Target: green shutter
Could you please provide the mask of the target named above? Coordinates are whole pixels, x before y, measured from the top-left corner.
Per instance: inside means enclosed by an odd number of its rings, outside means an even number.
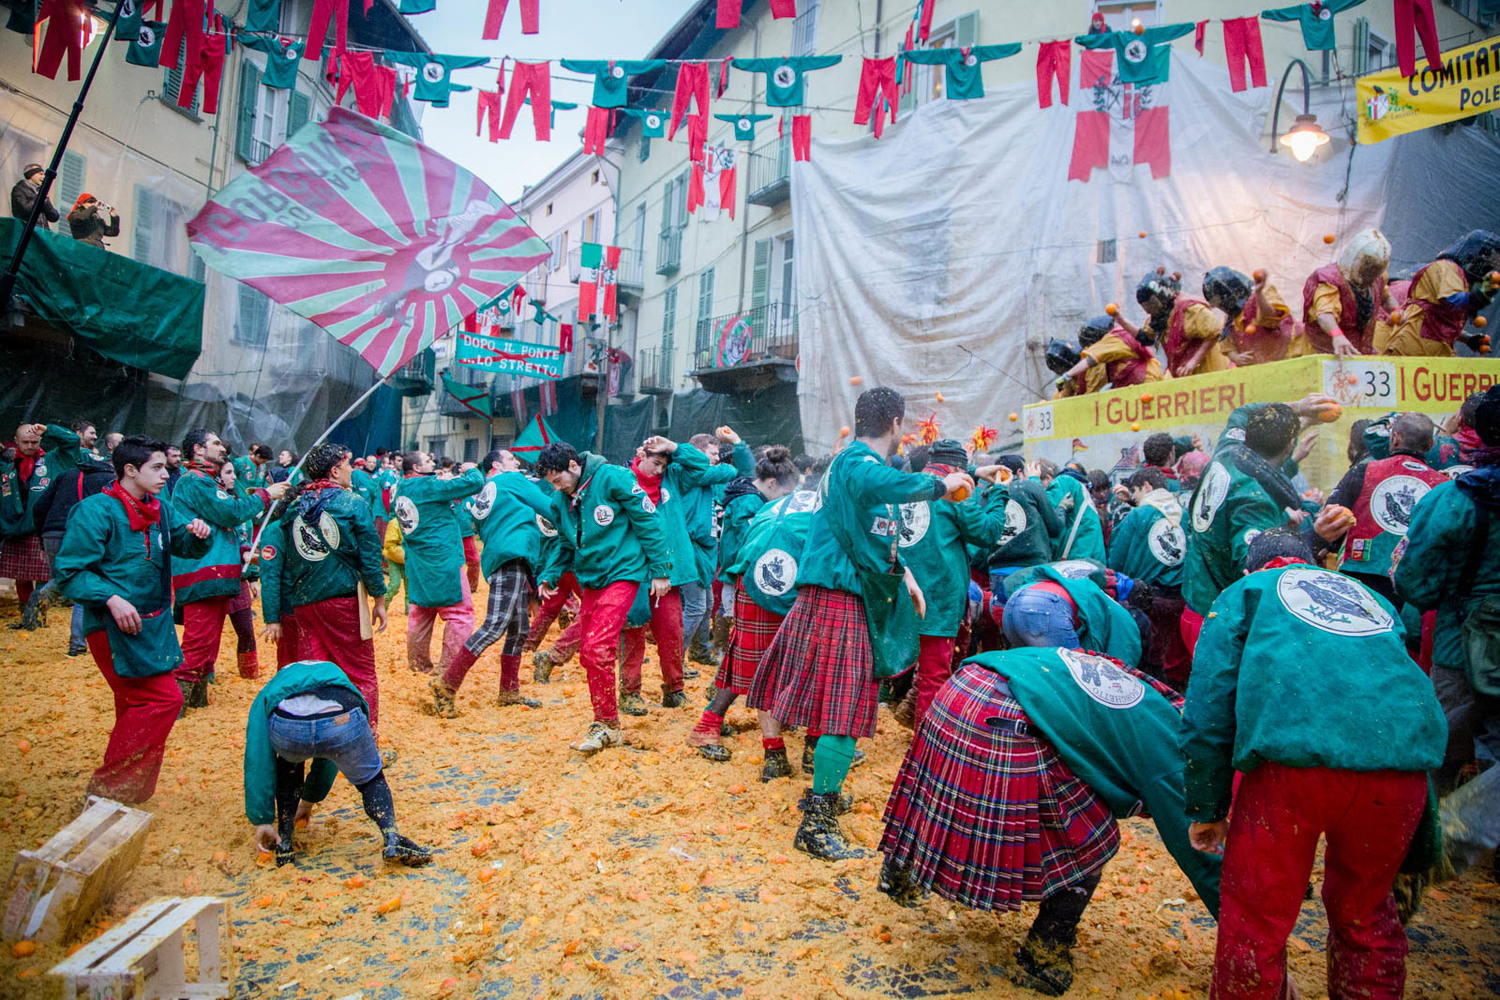
[[[311,100],[309,96],[298,91],[294,88],[290,96],[286,135],[289,140],[303,125],[309,121],[311,114]]]
[[[698,307],[695,335],[695,351],[704,352],[708,350],[711,337],[715,270],[711,267],[700,273]],[[699,364],[707,364],[707,358],[698,358]]]
[[[258,67],[248,60],[242,60],[243,69],[240,80],[239,101],[239,115],[236,134],[236,154],[247,163],[254,163],[254,129],[261,78],[261,73]]]
[[[977,44],[978,34],[979,13],[975,11],[959,16],[955,22],[955,34],[956,46],[960,48],[966,48]]]
[[[1368,19],[1363,17],[1359,17],[1354,19],[1353,32],[1352,70],[1354,76],[1365,75],[1369,70],[1369,43],[1370,27]]]
[[[134,233],[132,255],[137,262],[148,265],[153,264],[153,228],[155,223],[154,201],[155,195],[148,187],[136,185],[134,191]]]
[[[638,155],[638,162],[645,162],[649,159],[651,147],[651,139],[643,134],[640,139],[640,143]]]
[[[70,211],[75,201],[85,191],[86,159],[83,155],[70,150],[64,152],[58,178],[57,196],[54,200],[56,205],[64,206],[63,211],[65,215]]]
[[[674,207],[676,211],[676,228],[685,229],[688,221],[687,202],[687,190],[689,182],[690,167],[682,171],[676,182],[676,191],[674,201]]]
[[[675,217],[674,207],[675,179],[671,179],[664,185],[662,205],[661,233],[667,233],[674,227]]]
[[[758,309],[767,305],[769,296],[770,270],[772,239],[762,239],[755,242],[753,261],[752,276],[751,309]]]

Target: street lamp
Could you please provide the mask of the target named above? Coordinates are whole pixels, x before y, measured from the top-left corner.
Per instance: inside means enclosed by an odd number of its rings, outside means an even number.
[[[1278,144],[1288,147],[1298,162],[1306,163],[1318,148],[1329,142],[1329,136],[1318,126],[1316,116],[1310,111],[1310,78],[1308,65],[1301,58],[1293,58],[1284,72],[1277,91],[1273,115],[1271,142],[1271,153],[1276,154]],[[1294,67],[1300,67],[1302,73],[1303,111],[1298,115],[1292,128],[1278,138],[1280,109],[1286,84]]]

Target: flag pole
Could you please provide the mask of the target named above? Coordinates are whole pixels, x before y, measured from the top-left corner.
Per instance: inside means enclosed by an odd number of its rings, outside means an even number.
[[[609,379],[612,362],[610,355],[611,349],[611,324],[608,316],[604,316],[604,332],[605,348],[596,397],[596,421],[595,452],[602,455]]]

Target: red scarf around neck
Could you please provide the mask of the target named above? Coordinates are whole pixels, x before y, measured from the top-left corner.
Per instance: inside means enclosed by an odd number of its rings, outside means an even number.
[[[118,500],[124,508],[131,531],[143,531],[149,526],[158,522],[161,515],[161,506],[157,498],[149,495],[143,500],[138,500],[117,481],[108,485],[102,492]]]
[[[45,450],[39,449],[35,455],[29,456],[22,455],[17,446],[12,442],[8,442],[0,446],[0,448],[15,450],[15,465],[22,481],[29,480],[34,470],[37,461],[45,455]]]
[[[663,475],[649,476],[640,469],[640,457],[632,458],[631,467],[638,484],[643,488],[653,503],[659,503]]]
[[[1310,565],[1307,560],[1297,557],[1276,557],[1270,560],[1261,567],[1262,570],[1268,570],[1285,567],[1293,565]]]
[[[325,489],[345,489],[340,484],[330,479],[325,478],[314,481],[305,485],[304,492],[312,492]]]
[[[186,460],[181,464],[184,469],[201,473],[217,482],[217,474],[222,467],[222,463],[211,463],[206,461]]]

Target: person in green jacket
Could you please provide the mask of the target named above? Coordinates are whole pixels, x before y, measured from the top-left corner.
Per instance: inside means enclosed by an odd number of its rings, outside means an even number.
[[[1500,661],[1495,652],[1500,594],[1500,391],[1492,388],[1475,408],[1471,419],[1480,443],[1467,454],[1475,467],[1451,482],[1438,485],[1420,499],[1413,511],[1405,538],[1397,549],[1392,577],[1397,596],[1423,612],[1436,610],[1432,636],[1431,677],[1449,724],[1449,737],[1439,783],[1447,790],[1454,787],[1463,768],[1475,757],[1475,739],[1486,745],[1491,756],[1500,756]]]
[[[86,420],[77,420],[69,428],[53,424],[45,425],[41,445],[50,458],[49,465],[53,478],[79,467],[86,461],[98,457],[95,448],[98,438],[94,424]]]
[[[701,433],[690,437],[689,445],[703,453],[711,467],[697,479],[699,485],[684,490],[681,498],[684,518],[697,561],[698,580],[682,584],[681,593],[687,658],[692,662],[717,667],[721,657],[711,646],[712,583],[719,563],[720,524],[716,515],[717,495],[736,479],[755,476],[756,462],[750,450],[730,427],[724,425],[713,434]],[[732,446],[730,462],[720,462],[719,446],[721,442]]]
[[[217,658],[230,602],[240,594],[243,565],[237,528],[244,522],[264,514],[272,501],[282,498],[289,486],[279,483],[238,498],[221,487],[217,477],[225,460],[225,447],[217,434],[202,428],[189,431],[182,442],[183,472],[172,492],[172,505],[186,518],[200,518],[215,529],[208,554],[173,567],[174,604],[183,622],[183,663],[176,669],[176,679],[184,694],[184,709],[207,707],[207,683]]]
[[[957,470],[944,477],[902,472],[886,464],[900,441],[906,403],[899,392],[884,386],[864,391],[855,403],[854,441],[835,456],[818,488],[823,502],[813,516],[798,572],[797,600],[762,658],[761,668],[768,673],[766,687],[775,692],[772,714],[784,725],[815,727],[819,735],[814,754],[813,784],[798,806],[805,813],[792,846],[825,861],[864,857],[867,853],[848,844],[835,818],[841,787],[854,760],[856,738],[874,736],[879,690],[862,577],[896,576],[922,616],[923,594],[899,553],[900,504],[941,499],[975,491],[969,474]]]
[[[1103,528],[1098,512],[1091,501],[1086,475],[1070,468],[1059,470],[1053,463],[1043,460],[1033,464],[1030,474],[1036,477],[1044,488],[1061,521],[1061,531],[1053,541],[1053,558],[1058,559],[1083,558],[1103,563],[1106,558]]]
[[[441,617],[445,624],[442,652],[436,671],[444,674],[473,630],[473,602],[465,567],[465,556],[459,521],[453,502],[473,496],[484,487],[484,475],[471,463],[464,463],[462,475],[446,479],[436,475],[437,464],[431,454],[418,451],[403,455],[403,476],[392,512],[401,525],[405,557],[404,572],[411,608],[407,628],[407,659],[411,670],[432,675],[431,638],[436,619]]]
[[[1192,660],[1182,639],[1180,623],[1185,604],[1181,596],[1182,566],[1186,550],[1186,535],[1182,526],[1182,508],[1177,495],[1170,490],[1175,478],[1169,481],[1159,467],[1147,465],[1137,470],[1123,485],[1116,487],[1116,496],[1123,495],[1133,507],[1115,526],[1109,542],[1108,567],[1149,585],[1151,597],[1145,611],[1151,626],[1151,638],[1142,669],[1180,690],[1186,686]]]
[[[1419,828],[1429,796],[1427,771],[1443,762],[1447,726],[1431,683],[1407,652],[1400,619],[1389,602],[1350,577],[1316,567],[1306,540],[1294,531],[1271,528],[1249,542],[1242,578],[1219,593],[1199,637],[1180,736],[1190,838],[1199,851],[1223,851],[1222,901],[1211,992],[1215,996],[1268,1000],[1285,995],[1287,938],[1299,916],[1320,836],[1327,838],[1322,895],[1328,917],[1328,993],[1338,997],[1401,996],[1407,942],[1390,889]]]
[[[49,425],[23,423],[17,430],[13,441],[0,445],[0,576],[15,580],[18,601],[22,607],[26,606],[38,584],[44,583],[51,577],[47,558],[35,525],[34,507],[54,479],[49,456],[40,444]]]
[[[778,626],[784,611],[778,614],[747,608],[743,619],[734,610],[746,592],[736,576],[727,605],[736,616],[728,647],[717,672],[709,705],[685,740],[707,759],[718,762],[728,761],[730,754],[720,741],[724,717],[737,696],[748,693],[759,658],[775,630],[764,628],[772,617]],[[755,466],[755,478],[739,478],[730,483],[726,491],[725,531],[721,535],[720,559],[733,548],[730,562],[736,562],[738,549],[757,513],[768,504],[792,493],[800,478],[786,446],[769,446]],[[776,742],[785,763],[784,748],[778,738]],[[790,593],[792,584],[785,580],[784,593]]]
[[[295,858],[294,835],[296,820],[309,817],[313,805],[325,799],[339,772],[360,792],[365,812],[379,829],[384,860],[414,867],[429,864],[433,852],[399,833],[394,804],[363,695],[337,664],[321,660],[301,660],[284,667],[258,693],[247,718],[244,758],[245,816],[254,827],[254,839],[259,849],[274,853],[278,867]],[[304,765],[310,760],[311,766],[304,776]]]
[[[246,455],[237,457],[233,461],[237,480],[243,490],[264,489],[270,485],[269,471],[272,460],[272,453],[269,447],[262,443],[255,443],[250,446]]]
[[[379,696],[373,635],[387,626],[384,596],[385,579],[381,569],[381,546],[368,505],[350,489],[352,471],[346,448],[329,442],[311,449],[305,461],[306,476],[261,535],[259,559],[262,582],[262,610],[268,638],[278,644],[278,662],[294,659],[328,660],[337,664],[361,692],[368,707],[370,727],[378,729]],[[281,622],[290,616],[295,622],[295,638],[285,635]],[[282,642],[294,642],[296,647],[283,656]],[[373,609],[364,605],[373,598]]]
[[[1052,561],[1054,541],[1062,534],[1062,521],[1041,482],[1023,475],[1026,463],[1020,455],[1001,455],[998,461],[1012,473],[1012,479],[1007,485],[1006,525],[999,542],[989,554],[988,564],[991,583],[992,599],[998,604],[1004,604],[1004,578],[1017,571]]]
[[[1148,811],[1162,839],[1212,915],[1219,910],[1219,858],[1193,849],[1182,791],[1183,763],[1175,741],[1181,724],[1179,695],[1109,658],[1073,648],[1022,648],[982,653],[967,660],[941,688],[901,764],[885,813],[884,859],[877,887],[900,905],[916,908],[927,891],[973,909],[1005,912],[1038,901],[1039,911],[1016,957],[1015,983],[1051,996],[1061,996],[1071,986],[1077,928],[1107,862],[1120,846],[1118,820]]]
[[[57,580],[64,595],[83,606],[83,630],[90,652],[114,696],[116,718],[102,763],[89,781],[88,792],[129,804],[144,802],[153,796],[168,737],[184,700],[171,672],[183,657],[171,618],[171,556],[188,559],[208,551],[211,526],[157,500],[167,478],[164,443],[143,436],[125,437],[111,456],[118,481],[73,507],[56,561]]]
[[[1002,626],[1011,646],[1082,648],[1104,653],[1134,668],[1139,665],[1142,649],[1139,626],[1129,612],[1087,577],[1074,577],[1054,566],[1048,565],[1034,569],[1036,579],[1012,593],[1005,605]]]
[[[374,478],[368,470],[368,462],[366,459],[363,467],[351,466],[351,482],[350,487],[359,499],[371,507],[373,521],[375,508],[377,489]]]
[[[529,633],[529,604],[536,591],[535,577],[542,567],[540,519],[552,516],[552,490],[540,488],[521,471],[521,464],[509,450],[494,450],[485,457],[482,467],[490,474],[480,492],[470,500],[466,512],[476,525],[483,545],[482,568],[488,584],[488,603],[484,622],[472,632],[443,675],[434,677],[431,684],[437,716],[448,718],[456,716],[455,695],[471,667],[489,646],[503,637],[500,683],[496,706],[524,705],[530,708],[541,707],[539,701],[521,696],[519,676],[521,658]]]
[[[580,659],[587,675],[594,718],[584,738],[572,747],[587,756],[623,742],[615,684],[616,656],[625,622],[642,579],[649,580],[648,596],[659,599],[669,592],[671,565],[661,520],[654,505],[627,468],[611,465],[601,456],[588,453],[580,456],[565,442],[552,442],[537,455],[536,470],[554,489],[551,520],[561,541],[541,573],[541,597],[551,598],[563,574],[572,569],[582,591]]]

